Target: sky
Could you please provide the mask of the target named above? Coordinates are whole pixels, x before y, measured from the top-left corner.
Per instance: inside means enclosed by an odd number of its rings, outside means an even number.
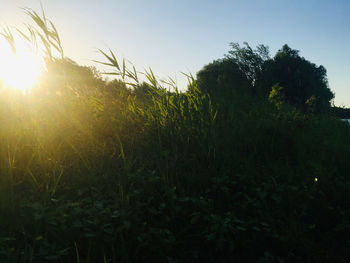
[[[269,46],[272,56],[285,44],[300,51],[300,55],[318,65],[323,65],[327,70],[330,89],[335,93],[334,105],[350,107],[350,1],[345,0],[198,0],[48,0],[41,0],[47,16],[54,23],[61,37],[66,56],[83,65],[93,65],[105,71],[92,60],[103,60],[97,49],[107,50],[111,48],[120,59],[124,57],[133,63],[140,72],[151,67],[155,74],[163,79],[169,76],[176,79],[180,88],[185,88],[185,79],[181,72],[196,74],[205,65],[224,56],[230,49],[229,43],[234,42],[242,43],[246,41],[253,47],[261,43]],[[0,0],[0,25],[20,26],[28,20],[20,7],[29,7],[40,12],[40,0]]]

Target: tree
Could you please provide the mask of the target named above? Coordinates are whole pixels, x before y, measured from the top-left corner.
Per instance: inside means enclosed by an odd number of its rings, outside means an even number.
[[[276,54],[273,59],[269,57],[269,47],[260,44],[255,50],[250,47],[248,43],[244,42],[243,48],[237,43],[231,43],[232,51],[231,49],[224,59],[217,60],[205,66],[197,75],[198,85],[201,90],[214,96],[229,99],[228,95],[235,91],[239,94],[249,93],[261,98],[274,100],[283,98],[283,102],[290,104],[297,107],[302,110],[315,113],[329,110],[330,102],[334,96],[328,85],[327,72],[323,66],[318,66],[311,62],[300,56],[298,50],[291,49],[288,45],[284,45]]]
[[[283,103],[285,102],[284,90],[285,89],[278,84],[275,84],[272,88],[269,95],[268,100],[278,108],[280,108]]]
[[[291,49],[288,45],[284,45],[276,54],[274,58],[264,62],[262,73],[258,84],[261,90],[262,90],[267,94],[271,87],[277,83],[284,87],[284,91],[285,101],[302,109],[305,110],[310,107],[310,103],[312,102],[313,111],[318,112],[324,111],[329,109],[331,99],[333,99],[334,95],[329,88],[326,69],[322,66],[317,66],[299,55],[299,51]]]
[[[197,77],[198,87],[204,92],[208,93],[214,97],[221,97],[226,96],[230,93],[234,91],[243,92],[249,91],[250,82],[247,78],[239,68],[236,62],[230,59],[226,58],[224,59],[216,60],[209,64],[205,66],[197,73]]]
[[[68,58],[63,59],[47,60],[46,65],[47,70],[43,75],[41,82],[42,86],[45,86],[46,91],[50,90],[53,92],[58,92],[56,91],[64,92],[65,89],[73,90],[77,93],[79,93],[83,90],[87,90],[92,91],[96,89],[105,89],[105,82],[102,78],[101,74],[97,69],[93,67],[81,66],[72,60]]]
[[[270,59],[269,50],[268,46],[262,45],[258,45],[254,51],[247,42],[243,42],[244,46],[242,47],[237,43],[232,42],[230,45],[232,48],[225,57],[232,61],[233,61],[250,82],[254,92],[258,91],[256,89],[258,79],[260,79],[263,68],[264,63]]]

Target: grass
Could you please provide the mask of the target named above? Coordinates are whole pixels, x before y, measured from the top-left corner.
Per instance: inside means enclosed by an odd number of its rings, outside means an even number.
[[[157,80],[151,69],[145,72],[146,83],[142,83],[135,68],[118,62],[114,53],[100,52],[119,80],[107,82],[93,69],[76,65],[68,59],[51,56],[47,61],[47,71],[41,81],[41,85],[27,95],[11,90],[2,93],[0,100],[0,224],[0,262],[231,262],[346,262],[349,257],[349,182],[347,157],[350,153],[350,131],[348,125],[330,116],[320,115],[306,115],[287,105],[276,107],[268,102],[246,95],[232,92],[223,99],[212,98],[200,90],[194,77],[188,75],[188,90],[181,93],[170,79],[167,85]],[[53,36],[57,30],[48,29],[49,23],[32,11],[26,9],[43,32],[44,45],[59,39]],[[48,54],[51,47],[44,47]]]

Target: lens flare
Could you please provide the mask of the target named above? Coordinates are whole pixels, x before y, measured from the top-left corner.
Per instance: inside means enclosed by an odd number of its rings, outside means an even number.
[[[31,88],[35,86],[43,70],[44,66],[44,62],[42,57],[38,54],[34,52],[28,47],[24,41],[18,40],[15,43],[16,51],[16,55],[12,50],[9,44],[4,39],[0,39],[0,79],[2,80],[4,88],[11,88],[19,90],[24,94],[29,92]]]

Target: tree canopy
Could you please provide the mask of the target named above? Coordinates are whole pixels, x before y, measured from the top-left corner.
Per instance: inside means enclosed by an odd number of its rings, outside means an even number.
[[[318,66],[302,57],[299,55],[299,51],[291,49],[288,45],[284,45],[276,54],[274,58],[266,61],[264,64],[259,85],[263,90],[268,91],[271,87],[277,83],[283,87],[285,101],[293,105],[303,108],[308,107],[306,102],[310,102],[310,99],[314,100],[316,111],[323,111],[329,108],[330,102],[334,97],[334,95],[328,86],[327,73],[326,69],[322,65]]]
[[[198,84],[203,91],[215,96],[219,94],[223,95],[232,90],[240,92],[249,92],[257,96],[261,96],[268,99],[274,85],[278,85],[282,89],[279,89],[280,97],[287,103],[297,107],[302,110],[308,110],[312,107],[312,111],[317,112],[328,110],[330,106],[330,101],[334,98],[334,94],[329,88],[326,69],[322,65],[318,66],[299,55],[299,51],[291,48],[285,44],[271,59],[268,46],[260,45],[255,49],[251,48],[245,41],[243,48],[237,43],[230,43],[232,48],[225,57],[224,59],[217,60],[207,65],[197,74]]]
[[[198,85],[202,91],[206,92],[215,97],[220,96],[224,96],[233,91],[238,91],[243,92],[249,89],[250,84],[248,79],[237,63],[231,59],[225,58],[226,59],[216,60],[203,67],[203,69],[197,73],[197,77]]]
[[[253,89],[255,90],[257,80],[260,78],[262,70],[263,70],[264,62],[270,59],[269,47],[264,45],[258,45],[254,51],[247,42],[243,42],[244,46],[242,48],[238,43],[230,42],[231,49],[225,57],[230,60],[236,64],[241,71],[247,78],[250,82]]]

